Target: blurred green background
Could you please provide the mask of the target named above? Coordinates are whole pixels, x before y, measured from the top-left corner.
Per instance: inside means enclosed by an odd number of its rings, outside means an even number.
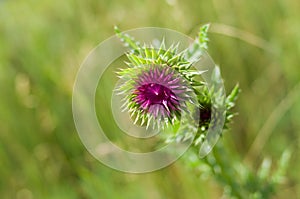
[[[117,25],[123,30],[148,26],[154,26],[170,28],[194,37],[201,24],[211,22],[209,51],[216,63],[220,65],[227,90],[231,89],[239,81],[242,90],[236,109],[239,113],[231,127],[222,139],[228,150],[255,169],[263,157],[279,158],[284,149],[290,147],[293,153],[286,180],[274,198],[300,198],[300,192],[300,133],[300,88],[299,84],[300,76],[300,0],[270,0],[260,1],[216,0],[208,1],[188,0],[184,1],[174,0],[126,0],[122,1],[108,0],[63,0],[26,0],[0,0],[0,198],[37,199],[92,198],[147,198],[151,199],[170,198],[174,199],[205,198],[221,198],[223,188],[210,177],[201,179],[179,161],[162,170],[142,175],[126,174],[108,168],[97,161],[88,153],[80,141],[74,126],[71,107],[72,89],[77,70],[89,51],[99,43],[113,34],[113,26]]]

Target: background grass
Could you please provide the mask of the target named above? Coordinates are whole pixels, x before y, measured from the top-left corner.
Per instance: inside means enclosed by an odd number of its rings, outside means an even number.
[[[122,1],[110,0],[88,0],[84,1],[74,0],[46,0],[42,1],[0,0],[0,197],[24,199],[37,198],[131,198],[179,198],[219,198],[222,194],[222,188],[211,177],[199,178],[191,171],[179,162],[159,171],[141,175],[125,174],[109,169],[94,159],[86,150],[80,141],[75,129],[72,116],[71,103],[72,88],[76,73],[81,63],[89,51],[100,42],[113,34],[113,25],[117,25],[123,30],[147,26],[154,26],[170,28],[194,37],[200,25],[212,21],[209,51],[214,60],[221,68],[227,90],[231,89],[235,83],[239,81],[242,91],[236,109],[239,113],[230,131],[222,139],[226,147],[241,160],[247,159],[246,163],[255,168],[263,157],[269,156],[276,160],[288,146],[292,149],[293,153],[286,180],[274,198],[300,198],[300,151],[299,147],[300,141],[300,93],[299,89],[300,71],[299,67],[300,59],[300,0],[269,0],[261,1],[219,0],[205,1],[187,0],[183,1],[173,0],[126,0]],[[251,150],[252,144],[258,135],[256,143]]]

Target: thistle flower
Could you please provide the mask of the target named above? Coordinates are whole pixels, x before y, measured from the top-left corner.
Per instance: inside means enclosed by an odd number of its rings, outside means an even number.
[[[184,52],[178,53],[178,45],[172,45],[167,49],[165,45],[164,40],[161,42],[160,47],[156,49],[152,45],[146,46],[147,45],[142,46],[129,35],[121,33],[118,28],[115,27],[116,35],[132,50],[127,55],[129,62],[124,62],[129,66],[118,73],[120,78],[124,82],[118,89],[120,94],[123,94],[125,101],[123,106],[124,110],[129,111],[132,118],[134,118],[134,122],[149,127],[150,123],[153,123],[153,127],[164,127],[164,125],[173,124],[179,120],[181,115],[181,111],[186,111],[186,102],[197,103],[191,98],[194,86],[202,85],[202,82],[196,81],[193,78],[205,71],[198,71],[191,68],[193,63],[188,61],[185,57]]]
[[[123,106],[125,110],[127,109],[130,113],[132,117],[135,117],[135,124],[140,120],[140,125],[146,124],[148,128],[152,119],[153,127],[163,127],[162,123],[168,124],[169,123],[174,124],[180,117],[182,111],[186,111],[186,102],[191,101],[189,92],[192,92],[184,78],[180,74],[170,67],[152,64],[153,65],[147,65],[143,67],[126,69],[122,71],[124,83],[119,88],[119,93],[125,95],[125,102]]]

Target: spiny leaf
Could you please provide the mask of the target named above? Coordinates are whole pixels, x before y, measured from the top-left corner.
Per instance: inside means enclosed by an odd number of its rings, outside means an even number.
[[[125,45],[126,46],[132,49],[133,50],[135,51],[133,52],[139,52],[137,51],[141,48],[139,42],[135,41],[135,39],[127,34],[122,33],[118,27],[116,25],[114,28],[116,34]]]
[[[197,38],[195,40],[186,51],[185,54],[185,58],[191,62],[197,62],[201,56],[204,50],[207,50],[208,46],[208,40],[209,42],[207,31],[208,33],[209,25],[210,24],[206,24],[201,27]]]
[[[208,33],[207,35],[210,24],[207,24],[203,25],[201,28],[200,26],[200,30],[198,36],[198,43],[200,48],[203,49],[207,50],[208,48],[208,40],[209,42]]]
[[[231,92],[226,99],[226,103],[227,109],[232,109],[230,108],[234,107],[236,99],[237,99],[238,95],[240,92],[241,91],[239,87],[239,84],[236,84],[234,88],[233,88]]]

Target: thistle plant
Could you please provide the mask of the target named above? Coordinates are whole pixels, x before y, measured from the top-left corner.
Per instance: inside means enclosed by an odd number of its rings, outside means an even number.
[[[193,43],[185,50],[179,52],[178,48],[179,44],[173,44],[168,47],[163,39],[159,46],[155,48],[153,44],[142,45],[131,36],[123,33],[115,26],[115,33],[129,50],[126,55],[128,60],[124,63],[128,66],[118,71],[118,75],[123,83],[117,90],[119,94],[124,96],[123,111],[128,111],[135,124],[152,128],[164,129],[168,125],[174,126],[179,125],[183,113],[192,114],[187,108],[192,104],[198,107],[197,116],[193,116],[199,120],[197,133],[193,137],[192,147],[184,157],[183,162],[195,171],[208,172],[213,174],[216,178],[225,188],[225,193],[232,198],[268,198],[274,191],[276,186],[283,177],[289,157],[289,151],[284,154],[277,171],[268,178],[266,176],[270,169],[266,167],[264,161],[259,172],[255,173],[240,161],[233,158],[230,154],[226,154],[226,150],[220,142],[207,157],[201,159],[197,156],[199,148],[204,141],[208,139],[208,129],[211,128],[213,132],[219,136],[223,134],[224,130],[228,129],[233,117],[236,113],[233,110],[240,90],[238,83],[227,96],[224,91],[217,86],[218,82],[222,82],[222,78],[220,73],[220,69],[216,66],[211,76],[212,87],[208,87],[201,77],[205,70],[196,70],[193,66],[201,58],[208,48],[208,33],[209,25],[205,25],[201,27],[197,36]],[[184,135],[176,133],[166,135],[162,136],[166,142],[182,141],[191,136],[187,133]],[[225,118],[222,131],[218,131],[214,129],[219,123],[221,117]],[[193,93],[196,94],[196,98],[191,97]],[[198,168],[209,168],[204,171]]]
[[[225,93],[218,90],[213,85],[210,89],[202,80],[200,75],[206,72],[205,70],[196,70],[193,66],[207,49],[209,40],[207,36],[209,25],[205,25],[201,27],[198,35],[194,42],[185,50],[179,52],[178,48],[179,44],[166,47],[164,39],[162,40],[158,48],[154,48],[152,44],[146,45],[142,45],[131,36],[123,33],[115,26],[115,31],[117,35],[124,43],[130,49],[126,55],[128,59],[126,63],[128,67],[119,71],[118,74],[124,83],[118,88],[118,93],[124,95],[123,111],[128,111],[133,119],[134,123],[148,127],[157,128],[162,128],[169,125],[178,125],[182,113],[187,111],[187,102],[192,103],[197,105],[199,110],[195,118],[199,118],[198,132],[194,140],[194,145],[199,145],[204,142],[210,124],[212,128],[218,124],[218,118],[225,114],[225,127],[227,127],[231,120],[234,113],[230,112],[233,107],[239,91],[239,87],[237,84],[226,99]],[[188,139],[190,135],[173,134],[166,137],[168,142],[176,140]],[[211,82],[218,82],[222,81],[221,75],[218,67],[216,67],[211,78]],[[196,99],[192,98],[191,91],[197,95]],[[215,110],[224,109],[226,109],[221,112]],[[215,132],[217,134],[223,132]]]

